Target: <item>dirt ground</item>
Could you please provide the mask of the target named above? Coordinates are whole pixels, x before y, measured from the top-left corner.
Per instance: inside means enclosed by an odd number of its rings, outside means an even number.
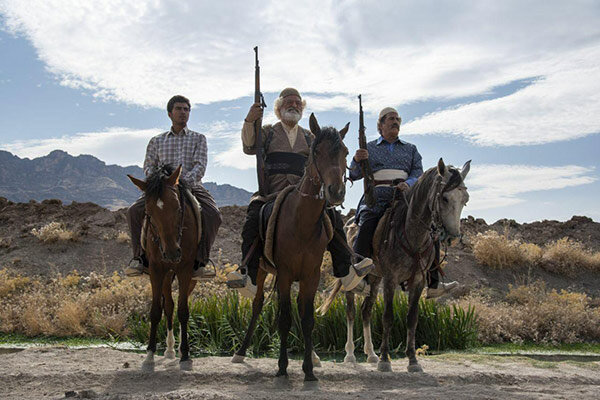
[[[291,360],[289,368],[289,387],[276,387],[273,377],[277,367],[277,359],[247,359],[243,364],[232,364],[227,357],[195,358],[192,372],[180,372],[177,360],[167,360],[157,356],[155,373],[142,373],[140,368],[144,355],[107,348],[79,349],[68,349],[64,347],[42,347],[0,355],[0,399],[49,399],[72,398],[129,399],[277,399],[285,398],[362,399],[414,398],[437,399],[563,399],[567,398],[596,399],[600,396],[600,361],[538,361],[523,357],[507,357],[455,354],[421,357],[424,373],[406,373],[407,359],[393,360],[393,372],[383,373],[377,372],[375,366],[367,363],[351,364],[324,362],[322,367],[315,370],[319,380],[319,391],[304,391],[300,360]]]

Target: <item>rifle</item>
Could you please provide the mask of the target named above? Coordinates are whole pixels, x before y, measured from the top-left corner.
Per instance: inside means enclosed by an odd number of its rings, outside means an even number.
[[[373,189],[374,187],[374,182],[373,173],[368,159],[360,161],[360,165],[364,181],[364,190],[365,202],[368,207],[371,208],[375,206],[375,198]],[[362,100],[361,95],[358,96],[359,102],[359,149],[367,149],[367,144],[365,132],[363,109],[362,108]]]
[[[268,193],[268,183],[266,179],[263,153],[262,132],[262,117],[254,122],[254,127],[256,142],[255,140],[256,151],[257,171],[259,194],[265,197]],[[258,46],[254,46],[255,58],[255,81],[254,102],[260,104],[263,111],[266,106],[263,95],[260,90],[260,70],[258,56]]]

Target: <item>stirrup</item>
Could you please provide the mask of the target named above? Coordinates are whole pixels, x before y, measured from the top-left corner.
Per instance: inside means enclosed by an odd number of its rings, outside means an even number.
[[[248,279],[248,275],[247,274],[243,274],[236,270],[227,274],[226,278],[227,278],[226,284],[228,288],[235,289],[240,289],[246,286],[246,283]]]

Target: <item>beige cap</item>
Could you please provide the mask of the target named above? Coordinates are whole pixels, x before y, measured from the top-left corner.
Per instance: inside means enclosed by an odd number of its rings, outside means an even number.
[[[293,95],[297,96],[301,98],[301,96],[297,89],[293,88],[286,88],[280,93],[279,97],[282,98],[284,98],[288,96]]]
[[[378,121],[380,121],[386,114],[394,112],[395,113],[399,115],[399,114],[396,109],[395,109],[391,107],[387,107],[383,109],[382,109],[379,114]]]

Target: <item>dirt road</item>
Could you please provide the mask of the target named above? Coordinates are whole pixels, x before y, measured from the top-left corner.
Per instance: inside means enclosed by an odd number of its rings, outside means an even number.
[[[279,399],[283,398],[356,399],[418,398],[431,399],[514,399],[532,398],[553,399],[565,398],[594,399],[600,398],[600,361],[537,361],[522,357],[507,357],[452,354],[420,358],[425,373],[409,374],[406,370],[406,360],[394,360],[392,373],[377,373],[375,366],[364,363],[354,365],[326,362],[315,371],[320,380],[320,391],[304,391],[300,361],[290,361],[290,387],[276,389],[273,378],[277,363],[276,359],[248,359],[244,364],[232,364],[229,358],[221,357],[195,358],[193,372],[180,372],[177,361],[158,357],[154,373],[142,373],[140,368],[144,355],[105,348],[75,350],[62,347],[44,347],[0,355],[0,399],[79,398],[122,399]]]

